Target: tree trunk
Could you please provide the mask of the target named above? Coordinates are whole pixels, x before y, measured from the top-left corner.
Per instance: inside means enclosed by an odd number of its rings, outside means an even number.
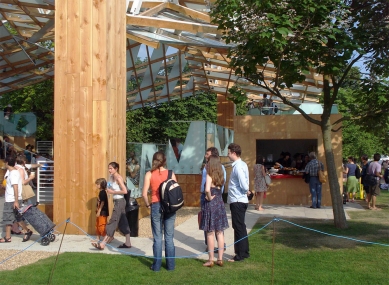
[[[322,128],[323,141],[327,166],[328,178],[328,182],[330,187],[330,191],[333,211],[334,221],[335,227],[341,229],[345,229],[348,227],[343,206],[343,201],[340,189],[337,170],[335,163],[332,146],[331,130],[332,126],[330,120],[330,114],[326,115],[325,116],[323,112],[321,130]]]

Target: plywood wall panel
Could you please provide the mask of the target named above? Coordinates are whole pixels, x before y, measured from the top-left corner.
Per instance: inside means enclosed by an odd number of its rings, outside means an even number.
[[[232,129],[234,128],[234,122],[235,106],[233,102],[228,100],[227,99],[225,95],[222,95],[218,94],[217,97],[217,124],[227,128]]]
[[[92,80],[93,92],[94,100],[107,100],[107,63],[107,45],[112,43],[108,43],[107,36],[107,21],[106,0],[102,1],[92,1],[95,3],[91,5],[92,0],[87,0],[88,4],[88,8],[92,10],[92,56]]]
[[[92,10],[89,5],[88,1],[80,1],[80,37],[83,43],[82,48],[80,52],[80,66],[81,70],[80,75],[80,82],[81,86],[87,87],[92,86],[92,59],[93,55],[92,50]]]
[[[97,192],[94,185],[96,179],[102,177],[108,178],[107,166],[109,162],[116,161],[120,164],[123,172],[125,164],[125,90],[126,86],[125,53],[125,12],[125,1],[115,0],[105,0],[97,1],[89,0],[77,1],[65,0],[59,2],[56,7],[61,10],[56,11],[56,52],[56,59],[55,104],[55,137],[54,218],[55,222],[60,222],[69,217],[72,221],[86,231],[93,234],[95,230],[95,205]],[[70,233],[82,234],[75,228],[69,228]]]
[[[81,42],[80,33],[80,2],[83,1],[72,0],[67,2],[67,24],[66,22],[67,29],[71,34],[71,40],[66,41],[68,46],[66,50],[72,51],[68,53],[67,65],[67,73],[80,73],[80,50],[84,47],[80,44],[76,44]]]

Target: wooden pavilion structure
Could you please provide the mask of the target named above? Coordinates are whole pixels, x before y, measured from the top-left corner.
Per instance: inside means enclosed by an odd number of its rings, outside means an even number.
[[[69,217],[78,225],[90,233],[94,232],[94,198],[96,194],[93,183],[97,177],[107,177],[107,164],[111,161],[116,161],[121,165],[125,165],[126,111],[150,104],[156,104],[195,95],[199,90],[212,91],[218,95],[218,124],[233,129],[234,104],[226,99],[230,87],[237,83],[252,97],[267,92],[234,75],[234,70],[229,68],[228,50],[232,47],[221,40],[222,31],[212,24],[208,12],[213,1],[201,0],[99,0],[0,0],[0,71],[0,95],[45,80],[55,78],[55,125],[54,134],[55,186],[53,206],[47,206],[46,212],[53,211],[54,222],[59,223]],[[322,89],[322,77],[312,72],[304,82],[284,91],[292,102],[317,102]],[[265,74],[265,79],[271,86],[275,68],[270,61],[266,66],[258,66]],[[79,232],[75,229],[70,229],[75,233]]]

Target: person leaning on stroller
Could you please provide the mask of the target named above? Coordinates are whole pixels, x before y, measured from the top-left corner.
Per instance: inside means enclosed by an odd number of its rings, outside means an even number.
[[[7,169],[6,178],[7,184],[6,182],[5,200],[3,214],[3,221],[6,226],[6,236],[0,239],[0,243],[6,243],[11,242],[11,230],[14,220],[16,220],[22,228],[22,231],[24,235],[23,242],[25,242],[29,240],[33,232],[27,228],[26,224],[22,221],[22,217],[18,214],[18,210],[22,203],[22,180],[19,171],[15,167],[16,161],[16,157],[6,157],[6,163]]]

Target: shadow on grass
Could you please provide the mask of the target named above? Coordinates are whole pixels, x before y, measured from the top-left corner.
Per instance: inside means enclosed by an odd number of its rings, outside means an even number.
[[[310,250],[314,248],[345,249],[353,248],[357,246],[367,246],[368,244],[338,237],[339,236],[371,242],[389,244],[388,235],[389,237],[389,230],[387,220],[383,223],[371,223],[363,221],[348,221],[348,229],[342,230],[336,229],[332,221],[328,221],[307,219],[292,219],[284,218],[288,221],[304,227],[324,232],[320,233],[301,228],[283,221],[274,222],[266,228],[258,233],[259,237],[266,242],[272,243],[273,239],[273,223],[275,230],[275,242],[291,248],[303,250]],[[253,232],[262,226],[258,224],[254,227]],[[272,219],[270,218],[262,222],[266,223]],[[333,234],[337,236],[330,236],[323,233]]]
[[[376,243],[389,244],[389,192],[383,192],[377,199],[377,204],[382,210],[378,211],[372,210],[368,210],[365,201],[360,201],[356,202],[367,208],[365,211],[346,211],[352,220],[347,220],[348,228],[343,230],[335,228],[334,224],[332,220],[319,220],[299,218],[283,218],[283,219],[296,224],[302,226],[329,234]],[[251,238],[258,236],[264,241],[272,244],[273,236],[273,225],[275,228],[275,242],[291,248],[303,250],[310,250],[314,248],[343,249],[354,248],[358,246],[371,246],[371,244],[364,243],[338,237],[331,236],[301,228],[283,221],[274,222]],[[257,224],[253,229],[252,232],[259,229],[265,224],[272,220],[272,217],[261,219],[261,224]],[[377,245],[384,249],[388,249],[388,247]]]

